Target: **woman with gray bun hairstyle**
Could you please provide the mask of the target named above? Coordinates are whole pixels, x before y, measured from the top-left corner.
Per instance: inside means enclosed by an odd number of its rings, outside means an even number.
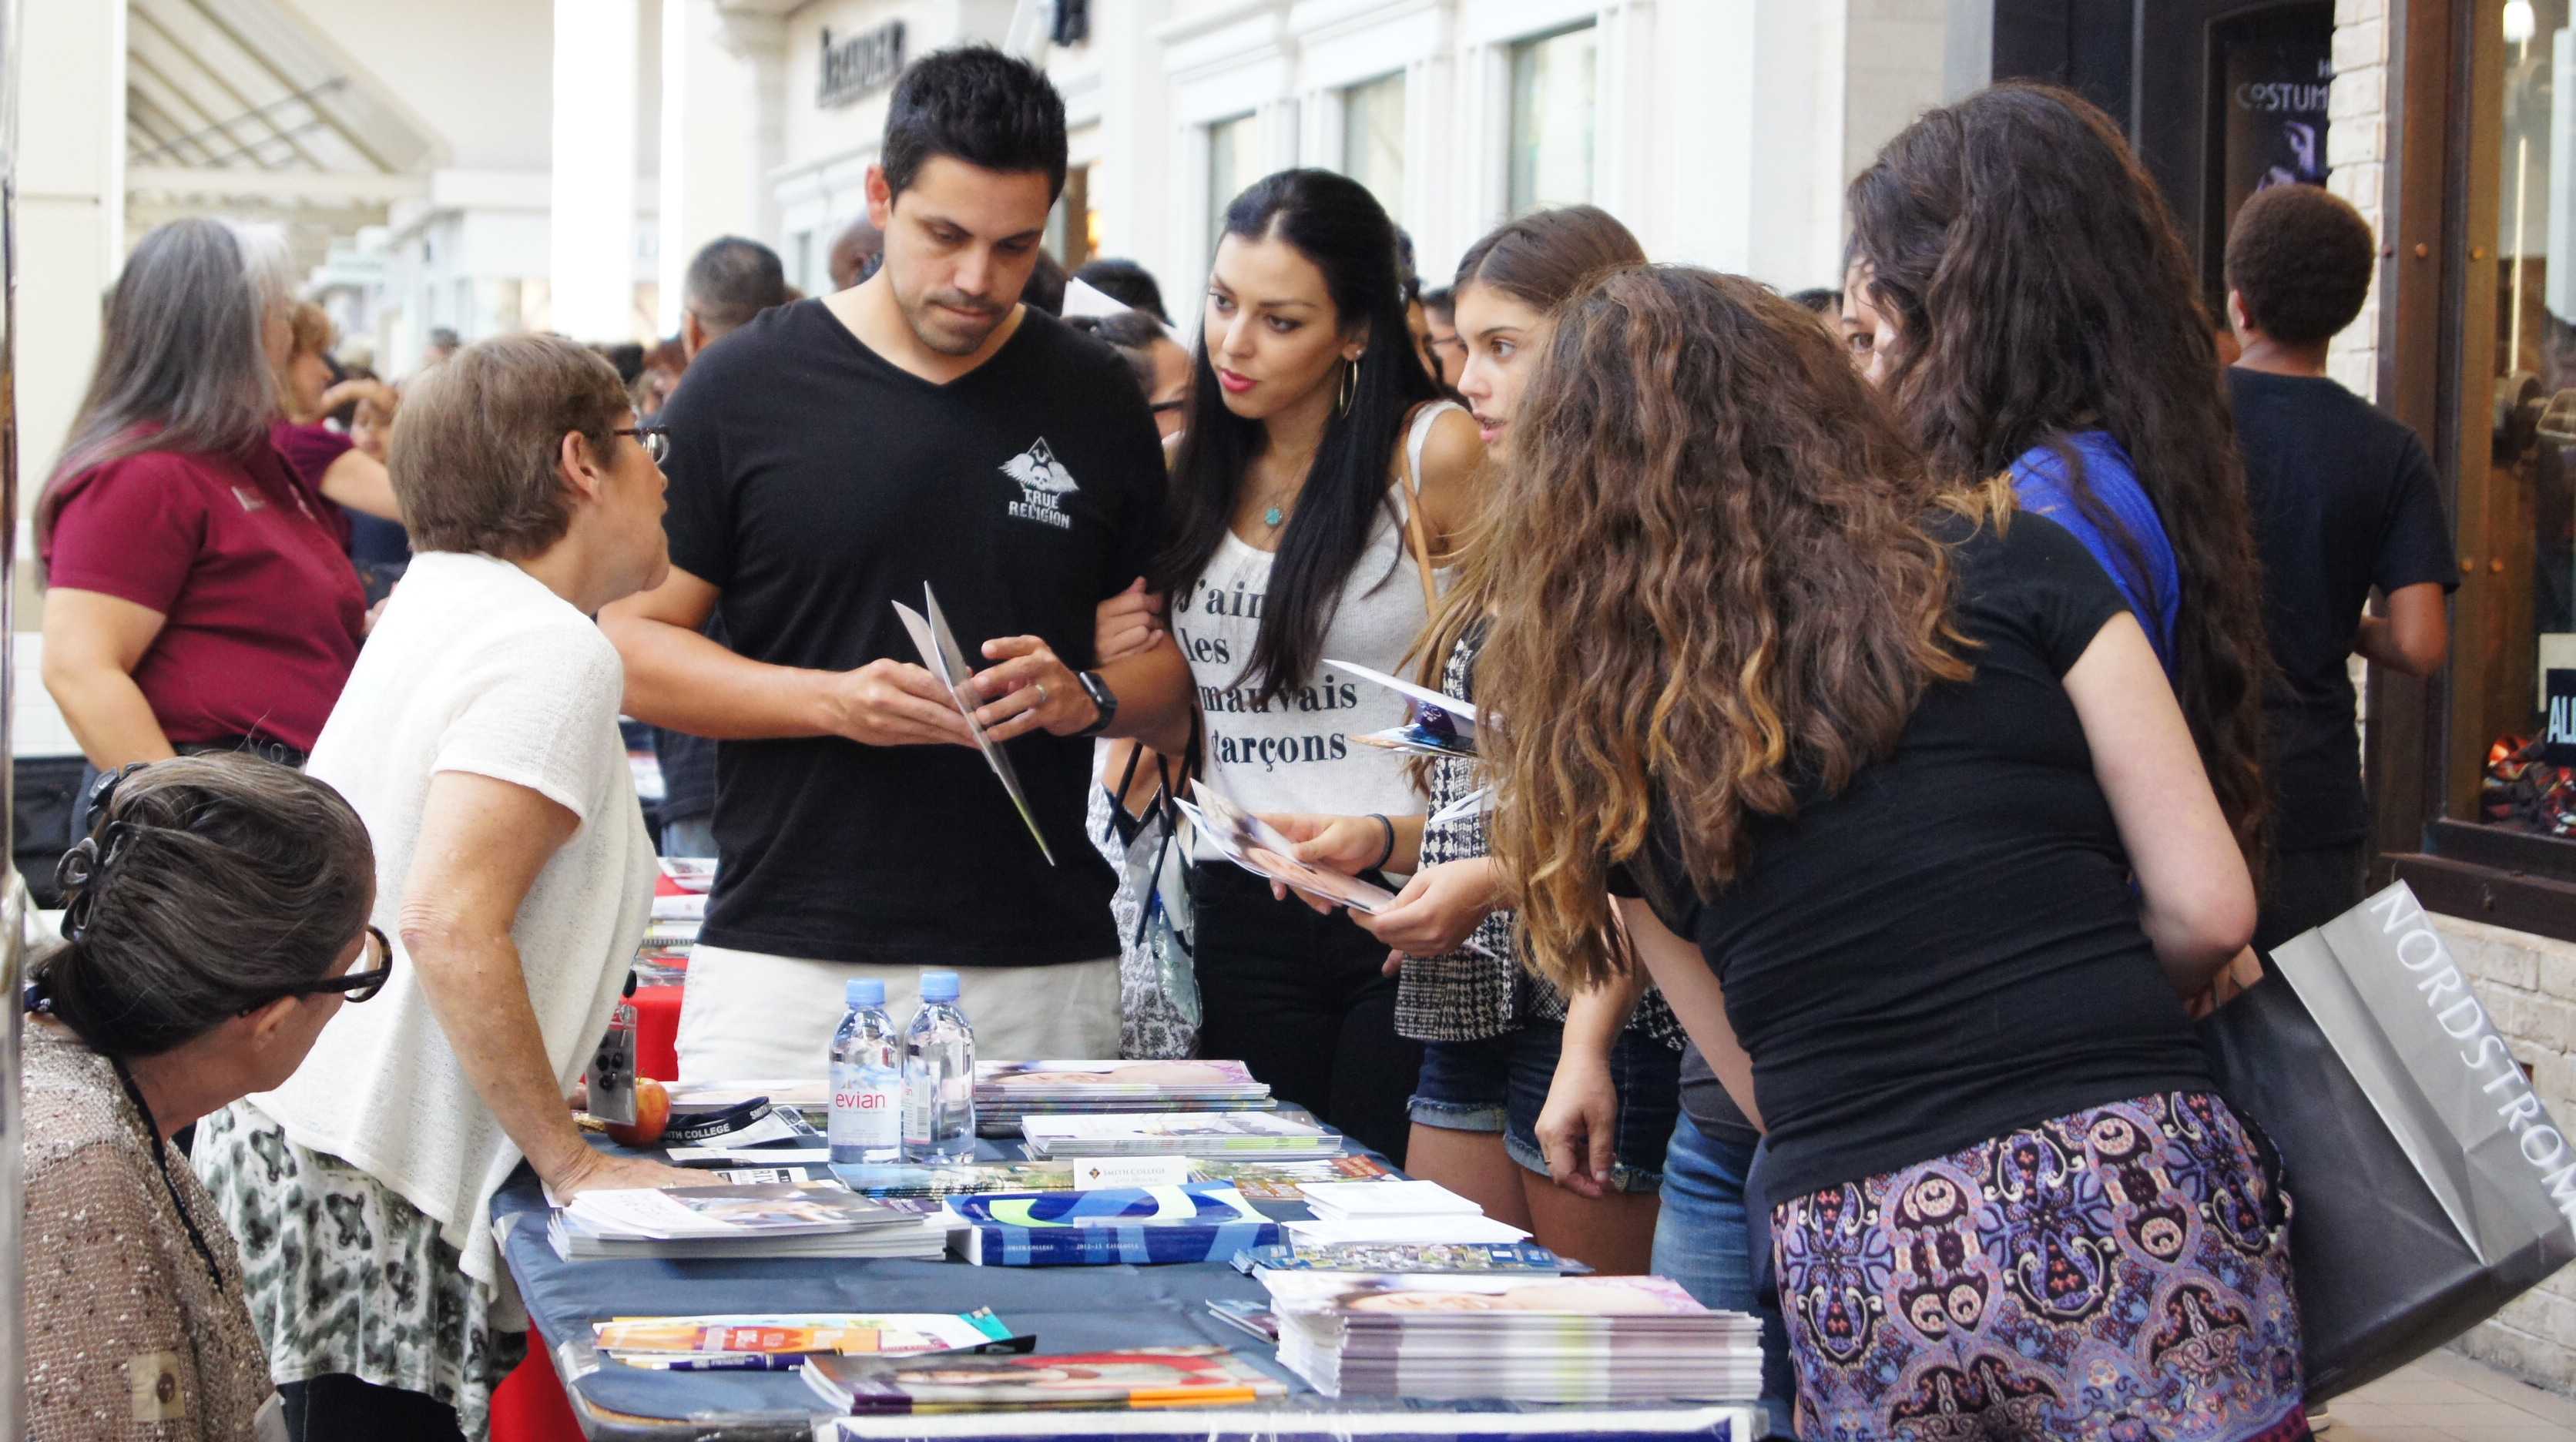
[[[344,1002],[365,1002],[383,986],[392,957],[368,919],[375,892],[373,847],[356,814],[330,786],[247,755],[211,755],[127,766],[103,785],[93,827],[61,861],[65,941],[36,962],[24,999],[25,1320],[29,1438],[38,1439],[240,1439],[284,1436],[260,1339],[245,1308],[245,1282],[233,1234],[170,1140],[199,1117],[288,1078]]]

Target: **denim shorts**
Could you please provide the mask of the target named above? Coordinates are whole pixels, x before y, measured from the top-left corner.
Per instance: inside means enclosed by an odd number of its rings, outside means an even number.
[[[1502,1133],[1507,1153],[1526,1169],[1546,1176],[1548,1170],[1535,1131],[1561,1053],[1562,1023],[1533,1020],[1514,1031],[1472,1042],[1428,1042],[1408,1113],[1413,1123],[1456,1131]],[[1609,1066],[1619,1098],[1611,1185],[1623,1192],[1654,1192],[1661,1184],[1666,1149],[1679,1114],[1678,1051],[1629,1030],[1614,1043]]]

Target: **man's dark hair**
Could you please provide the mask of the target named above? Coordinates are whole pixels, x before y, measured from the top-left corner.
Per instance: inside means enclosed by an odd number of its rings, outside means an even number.
[[[899,197],[931,157],[945,155],[989,171],[1046,173],[1051,200],[1062,193],[1067,169],[1066,121],[1062,98],[1042,71],[989,45],[941,49],[905,68],[890,99],[882,147],[882,164],[890,192]]]
[[[458,333],[453,327],[433,327],[427,334],[427,343],[430,348],[453,350],[460,346],[460,338]]]
[[[707,244],[693,259],[684,278],[684,302],[713,340],[740,328],[763,310],[785,303],[787,289],[780,257],[768,246],[738,236],[725,236]]]
[[[1170,322],[1158,284],[1152,274],[1134,260],[1121,258],[1099,258],[1088,261],[1074,272],[1074,277],[1133,310],[1141,311],[1166,324]]]
[[[1788,297],[1792,302],[1818,314],[1827,315],[1838,314],[1841,302],[1841,290],[1830,287],[1812,287],[1793,292]]]
[[[1040,249],[1022,293],[1022,301],[1029,306],[1053,316],[1062,316],[1069,277],[1063,266],[1051,253]]]
[[[2239,211],[2223,256],[2228,285],[2240,294],[2250,322],[2268,336],[2294,346],[2324,342],[2352,323],[2362,309],[2376,264],[2376,242],[2368,222],[2346,201],[2317,185],[2279,185],[2256,193]]]
[[[1435,315],[1454,318],[1455,306],[1455,290],[1450,285],[1423,290],[1419,298],[1427,311]]]

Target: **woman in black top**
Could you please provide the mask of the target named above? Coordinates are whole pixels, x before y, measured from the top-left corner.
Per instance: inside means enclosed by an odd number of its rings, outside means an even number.
[[[2186,1442],[2306,1437],[2285,1225],[2244,1131],[2219,1099],[2185,1013],[2251,933],[2253,888],[2156,656],[2115,587],[2079,542],[1996,487],[1965,492],[1933,475],[1811,317],[1749,281],[1669,267],[1610,276],[1568,305],[1525,395],[1498,485],[1496,553],[1513,559],[1478,673],[1496,759],[1495,845],[1539,964],[1572,988],[1625,970],[1606,891],[1639,892],[1619,907],[1629,943],[1771,1144],[1775,1244],[1799,1385],[1799,1434],[1865,1440],[1941,1423],[2006,1437],[2154,1436]]]

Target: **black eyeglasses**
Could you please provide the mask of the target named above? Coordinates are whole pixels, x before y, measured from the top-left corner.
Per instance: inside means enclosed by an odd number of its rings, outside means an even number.
[[[667,459],[670,449],[669,428],[657,425],[619,428],[611,433],[618,435],[630,435],[636,437],[650,458],[658,465]]]
[[[351,1004],[366,1002],[381,992],[393,971],[393,950],[389,940],[379,928],[369,923],[364,933],[373,945],[375,965],[362,969],[354,969],[337,977],[326,978],[309,983],[275,989],[258,1001],[242,1009],[244,1014],[276,1000],[309,995],[339,993]]]

